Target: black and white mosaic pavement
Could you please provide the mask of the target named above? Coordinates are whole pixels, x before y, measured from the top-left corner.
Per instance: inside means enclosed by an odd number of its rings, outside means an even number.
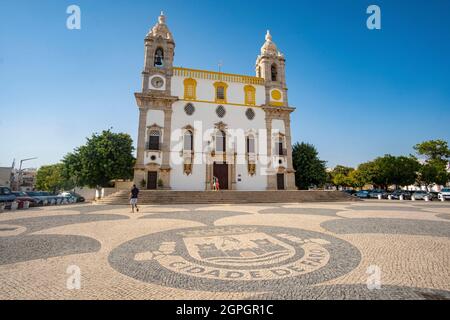
[[[99,299],[333,299],[450,299],[450,274],[447,269],[450,258],[450,203],[433,203],[391,202],[374,200],[356,203],[216,205],[154,206],[141,206],[139,213],[131,213],[129,206],[87,205],[37,208],[13,213],[0,214],[0,299],[57,299],[64,298]],[[83,289],[67,292],[65,270],[72,264],[79,266],[83,276]],[[381,271],[380,289],[369,289],[367,269],[374,266]],[[398,234],[400,241],[392,241]]]
[[[118,271],[141,281],[187,289],[222,291],[256,291],[262,289],[272,291],[294,289],[299,286],[309,285],[335,278],[354,269],[360,261],[360,252],[348,242],[317,232],[288,228],[237,225],[222,227],[197,227],[153,234],[126,242],[111,252],[109,262]],[[140,254],[144,255],[144,259],[135,259]]]
[[[394,219],[384,218],[380,219],[374,218],[348,218],[350,219],[345,219],[326,221],[321,224],[322,227],[331,232],[338,234],[368,234],[373,233],[388,234],[420,235],[442,237],[450,237],[450,223],[437,221],[398,219]]]

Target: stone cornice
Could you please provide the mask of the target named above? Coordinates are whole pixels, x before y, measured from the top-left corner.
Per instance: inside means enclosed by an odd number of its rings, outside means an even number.
[[[174,102],[178,100],[178,97],[149,92],[144,93],[140,92],[135,94],[136,101],[139,108],[143,108],[162,109],[170,107]]]
[[[287,113],[289,114],[296,110],[292,107],[280,106],[269,106],[265,105],[261,107],[266,113],[266,115],[270,115]]]

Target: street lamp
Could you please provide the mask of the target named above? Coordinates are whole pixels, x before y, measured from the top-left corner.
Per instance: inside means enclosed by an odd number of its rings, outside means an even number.
[[[21,185],[22,177],[22,166],[23,162],[31,160],[33,160],[37,159],[37,157],[33,157],[33,158],[22,159],[20,162],[19,170],[18,187],[17,185],[18,191]]]

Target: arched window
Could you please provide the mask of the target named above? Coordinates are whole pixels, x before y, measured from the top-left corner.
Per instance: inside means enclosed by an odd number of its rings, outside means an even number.
[[[149,134],[148,146],[148,150],[160,150],[160,131],[158,130],[151,130]]]
[[[277,66],[274,64],[272,64],[271,69],[271,77],[272,81],[277,81],[278,76],[277,71]]]
[[[250,85],[246,85],[244,88],[245,100],[245,104],[248,105],[255,105],[256,101],[256,89],[252,86]]]
[[[226,103],[227,96],[226,91],[228,86],[226,83],[222,82],[216,82],[214,83],[215,91],[215,101],[219,103]]]
[[[184,151],[192,151],[193,149],[193,135],[192,131],[188,130],[184,133]]]
[[[276,141],[276,146],[275,144],[276,150],[276,155],[282,156],[287,154],[286,153],[284,146],[284,141],[283,137],[279,136]]]
[[[195,79],[189,78],[184,80],[184,99],[189,100],[196,100],[196,90],[197,82]]]
[[[226,136],[224,132],[222,131],[218,131],[216,134],[216,151],[219,152],[225,152],[226,140]]]
[[[157,67],[163,67],[164,63],[164,53],[163,49],[159,47],[159,48],[156,49],[154,59],[154,66]]]
[[[248,135],[250,136],[247,136],[246,147],[247,153],[255,153],[255,140],[253,136],[252,135]]]

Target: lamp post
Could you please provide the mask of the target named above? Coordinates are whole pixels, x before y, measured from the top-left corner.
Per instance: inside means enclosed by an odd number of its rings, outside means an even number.
[[[28,160],[33,160],[37,159],[37,157],[33,157],[33,158],[22,159],[20,162],[19,171],[18,184],[17,188],[18,186],[18,192],[19,190],[21,185],[22,179],[22,166],[23,162],[30,161]]]

